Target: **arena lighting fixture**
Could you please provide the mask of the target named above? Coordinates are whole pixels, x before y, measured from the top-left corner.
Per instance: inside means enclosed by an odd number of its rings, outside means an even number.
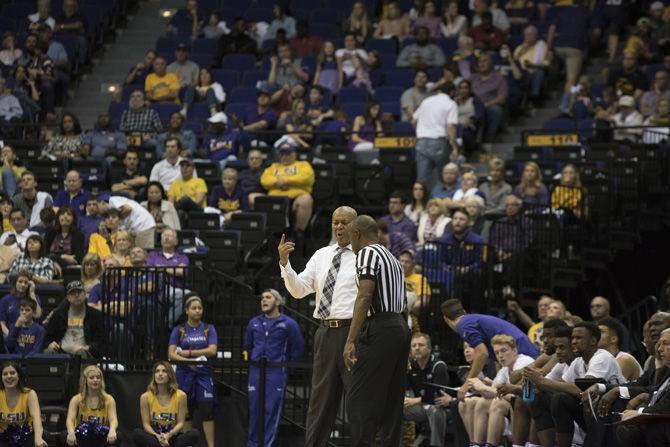
[[[115,93],[121,91],[121,87],[119,84],[115,83],[102,83],[101,86],[101,92],[104,93]]]
[[[175,14],[176,10],[177,9],[171,8],[165,8],[159,10],[159,13],[162,18],[169,18],[173,16]]]

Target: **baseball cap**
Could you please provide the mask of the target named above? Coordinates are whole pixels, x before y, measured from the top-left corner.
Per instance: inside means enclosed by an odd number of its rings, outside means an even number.
[[[68,294],[72,292],[80,291],[84,291],[84,287],[82,285],[80,281],[77,280],[69,282],[66,289],[66,294]]]
[[[182,156],[180,162],[179,160],[179,164],[180,166],[184,164],[192,164],[193,162],[190,156]]]
[[[97,196],[97,200],[101,202],[108,202],[110,198],[110,194],[108,193],[102,193]]]
[[[624,95],[619,99],[618,104],[619,106],[630,107],[635,107],[635,101],[633,97],[628,95]]]
[[[209,124],[210,123],[220,123],[227,124],[228,120],[227,115],[223,112],[217,112],[208,119]]]
[[[296,151],[296,147],[292,145],[287,144],[283,144],[278,148],[278,152],[283,153],[281,152],[287,153],[294,152]]]
[[[179,51],[189,51],[189,47],[187,44],[182,42],[183,43],[179,43],[176,47],[176,50]]]

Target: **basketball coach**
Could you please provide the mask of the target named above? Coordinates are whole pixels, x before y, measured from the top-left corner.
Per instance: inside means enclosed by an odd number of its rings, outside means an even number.
[[[398,260],[383,246],[378,243],[378,228],[374,219],[369,216],[359,216],[348,225],[350,243],[356,256],[356,269],[359,286],[354,306],[353,316],[343,354],[345,364],[351,371],[351,377],[347,408],[353,446],[371,446],[375,444],[375,437],[379,429],[382,446],[400,446],[405,383],[410,341],[410,332],[404,314],[406,310],[406,298],[403,270]]]

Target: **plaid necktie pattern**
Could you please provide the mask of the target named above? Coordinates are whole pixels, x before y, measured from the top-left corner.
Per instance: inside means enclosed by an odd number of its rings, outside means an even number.
[[[335,284],[341,261],[341,257],[346,248],[338,247],[332,261],[332,264],[329,270],[323,290],[318,310],[318,314],[321,319],[325,319],[329,317]]]

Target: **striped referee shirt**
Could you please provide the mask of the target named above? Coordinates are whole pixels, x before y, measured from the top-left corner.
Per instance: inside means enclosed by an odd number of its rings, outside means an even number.
[[[375,289],[369,311],[371,315],[381,312],[388,312],[403,313],[406,308],[406,298],[404,274],[401,264],[385,247],[379,244],[372,244],[361,249],[357,255],[356,264],[358,279],[369,279],[375,281]]]

